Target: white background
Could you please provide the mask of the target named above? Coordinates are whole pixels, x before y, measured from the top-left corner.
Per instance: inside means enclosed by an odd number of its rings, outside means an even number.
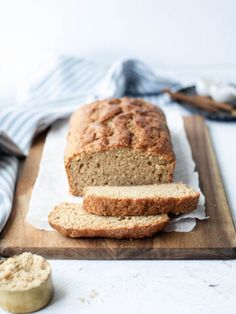
[[[195,72],[198,70],[205,75],[205,66],[212,72],[213,78],[215,69],[221,71],[233,73],[232,69],[236,70],[236,17],[236,0],[76,0],[0,0],[0,107],[17,103],[17,98],[24,86],[28,84],[37,65],[49,57],[64,54],[72,54],[109,63],[118,58],[125,57],[139,58],[159,70],[168,68],[187,71],[188,78],[192,68]],[[233,79],[226,75],[222,74],[224,78]]]
[[[236,10],[236,1],[232,0],[108,0],[20,0],[0,0],[0,62],[16,63],[17,60],[27,60],[27,63],[42,55],[50,53],[76,53],[82,56],[94,58],[101,58],[108,61],[121,56],[130,57],[136,57],[155,64],[188,64],[227,65],[236,64],[236,46],[235,42],[236,22],[235,14]]]

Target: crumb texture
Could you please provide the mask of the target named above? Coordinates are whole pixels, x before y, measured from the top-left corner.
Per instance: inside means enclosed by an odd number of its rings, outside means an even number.
[[[51,274],[51,268],[49,264],[43,257],[29,253],[23,253],[23,254],[12,257],[4,261],[0,265],[0,290],[18,291],[22,291],[30,289],[39,286],[47,280]]]
[[[177,198],[189,195],[196,195],[200,194],[192,188],[182,183],[171,183],[167,184],[151,185],[127,186],[96,186],[86,187],[84,191],[85,198],[88,195],[101,196],[113,198],[121,198],[140,199],[142,198],[175,197]]]

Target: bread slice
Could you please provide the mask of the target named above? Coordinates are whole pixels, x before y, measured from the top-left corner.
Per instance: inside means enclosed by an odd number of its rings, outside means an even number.
[[[0,305],[3,309],[15,313],[27,313],[36,311],[42,308],[48,304],[53,294],[53,287],[51,275],[51,268],[48,262],[43,257],[26,252],[24,253],[5,260],[0,263]]]
[[[149,237],[161,230],[168,224],[169,219],[166,214],[149,216],[127,217],[107,217],[99,216],[88,213],[83,209],[81,204],[63,203],[54,208],[52,212],[49,215],[49,223],[52,227],[66,237],[78,238],[76,237],[96,237],[119,238],[140,238]]]
[[[182,183],[168,183],[170,184],[131,186],[91,186],[84,189],[84,200],[83,207],[87,212],[99,215],[108,216],[129,216],[150,215],[154,215],[164,213],[175,213],[173,214],[185,213],[193,211],[197,206],[200,194],[193,189]]]

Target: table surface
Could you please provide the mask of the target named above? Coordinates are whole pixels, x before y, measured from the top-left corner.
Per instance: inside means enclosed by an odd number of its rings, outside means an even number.
[[[236,260],[230,261],[97,261],[51,260],[55,290],[54,297],[50,305],[40,312],[45,314],[54,313],[97,313],[127,313],[131,314],[152,313],[208,313],[236,313]],[[236,123],[208,122],[209,127],[229,202],[236,223],[236,147],[235,143],[236,135]],[[187,84],[194,82],[196,78],[204,76],[236,82],[236,67],[183,67],[179,66],[174,68],[158,67],[158,75],[164,74],[178,79]]]

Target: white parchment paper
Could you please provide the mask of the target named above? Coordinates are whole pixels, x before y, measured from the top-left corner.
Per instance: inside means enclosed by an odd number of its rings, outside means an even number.
[[[58,204],[62,202],[67,202],[82,203],[82,197],[77,197],[70,195],[64,165],[64,150],[68,128],[68,120],[63,120],[55,123],[52,127],[46,138],[38,175],[32,193],[27,219],[28,222],[38,229],[48,230],[52,230],[48,223],[47,217],[50,211]],[[198,174],[195,170],[195,164],[192,158],[191,149],[187,139],[182,117],[176,113],[171,112],[167,114],[167,122],[170,130],[176,158],[176,167],[174,177],[174,181],[181,181],[193,187],[200,192]],[[196,219],[206,219],[204,206],[205,200],[201,192],[198,208],[192,213],[181,215],[171,220],[165,231],[170,232],[170,231],[189,232],[196,226]]]

